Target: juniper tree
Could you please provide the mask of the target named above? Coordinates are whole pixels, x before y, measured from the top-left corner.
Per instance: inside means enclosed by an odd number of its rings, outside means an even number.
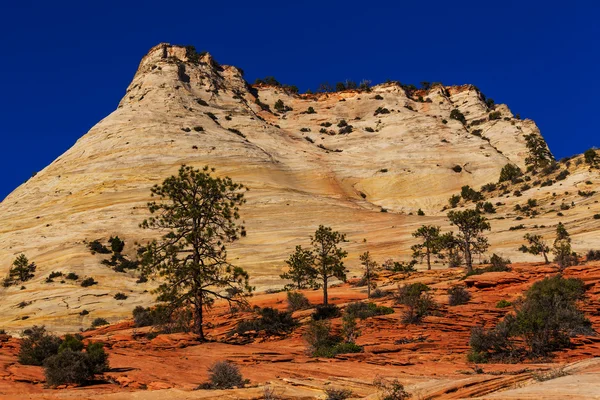
[[[536,255],[542,254],[547,265],[549,262],[547,255],[550,249],[546,242],[541,235],[530,234],[528,233],[524,235],[524,239],[529,243],[529,246],[524,245],[523,244],[519,250],[525,253]]]
[[[371,280],[374,276],[374,271],[377,267],[377,263],[371,258],[369,251],[367,251],[359,256],[361,263],[363,266],[365,271],[364,274],[364,278],[366,279],[367,287],[367,295],[369,299],[371,296]]]
[[[37,267],[33,262],[30,263],[28,259],[24,254],[20,254],[13,262],[12,266],[7,277],[4,281],[4,286],[7,287],[18,282],[24,282],[34,277],[34,273]]]
[[[573,265],[577,265],[577,257],[573,254],[571,244],[571,240],[570,236],[562,222],[559,222],[556,229],[556,236],[555,240],[553,244],[553,250],[552,250],[555,255],[555,260],[558,264],[560,268],[564,268]]]
[[[472,261],[472,255],[485,252],[489,246],[487,239],[483,236],[483,232],[491,228],[485,217],[475,210],[470,209],[462,211],[450,211],[447,216],[452,225],[458,226],[459,232],[456,237],[458,245],[464,257],[468,273],[473,272]]]
[[[331,229],[331,227],[326,227],[321,224],[312,237],[311,235],[311,243],[313,247],[314,261],[314,267],[317,272],[317,276],[321,283],[323,290],[323,304],[328,305],[328,281],[332,278],[336,278],[345,281],[347,271],[343,263],[343,259],[347,256],[347,252],[340,248],[339,244],[345,241],[345,235]]]
[[[548,148],[547,144],[542,137],[538,134],[533,133],[525,136],[526,144],[528,151],[528,155],[525,160],[525,162],[528,166],[533,168],[544,167],[553,161],[554,161],[554,157]]]
[[[223,299],[229,302],[244,303],[246,295],[253,291],[249,284],[249,276],[242,268],[232,265],[227,259],[226,244],[234,241],[245,235],[245,228],[235,222],[239,219],[239,206],[245,203],[244,194],[245,188],[242,184],[234,183],[229,177],[219,178],[211,175],[215,170],[206,166],[201,171],[184,165],[179,170],[178,175],[169,177],[160,185],[155,185],[151,190],[153,197],[158,197],[159,201],[148,202],[148,208],[152,216],[141,223],[142,228],[159,230],[166,233],[158,240],[151,241],[142,251],[142,264],[146,275],[152,272],[165,280],[157,289],[159,301],[167,302],[172,310],[184,306],[193,305],[193,332],[199,336],[200,340],[204,340],[203,319],[203,312],[211,306],[216,299]]]
[[[314,256],[311,250],[305,249],[299,245],[295,247],[295,252],[290,255],[287,261],[285,261],[289,268],[287,272],[280,275],[282,279],[292,280],[292,284],[286,285],[286,289],[303,289],[317,286],[316,281],[317,272],[313,265],[314,260]]]
[[[411,248],[413,252],[413,257],[427,260],[427,264],[428,270],[431,270],[431,255],[436,255],[439,251],[440,241],[439,243],[440,233],[440,227],[424,225],[411,234],[413,237],[422,239],[422,243],[414,245]]]

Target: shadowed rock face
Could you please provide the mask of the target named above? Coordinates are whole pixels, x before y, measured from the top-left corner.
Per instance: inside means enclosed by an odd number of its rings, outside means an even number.
[[[348,234],[349,268],[356,272],[358,255],[368,249],[379,260],[408,257],[414,240],[410,234],[422,224],[435,224],[449,229],[443,210],[448,198],[464,185],[475,187],[497,181],[501,168],[509,162],[524,167],[526,152],[524,135],[540,132],[533,121],[516,119],[505,105],[497,105],[500,119],[488,120],[490,111],[475,86],[441,87],[409,94],[398,84],[378,84],[369,92],[351,91],[313,95],[291,95],[280,87],[247,85],[239,68],[219,65],[209,54],[192,54],[183,47],[159,44],[144,57],[117,110],[98,123],[69,150],[0,203],[0,272],[5,274],[16,255],[22,252],[39,265],[35,278],[24,285],[1,290],[0,327],[17,328],[43,322],[54,330],[70,330],[89,325],[92,318],[105,317],[114,320],[128,314],[134,306],[151,304],[153,282],[138,284],[132,274],[117,273],[100,263],[103,257],[89,253],[84,242],[118,235],[126,241],[125,253],[134,257],[134,242],[143,243],[154,235],[137,227],[147,214],[150,187],[176,172],[181,164],[216,167],[218,175],[227,175],[251,188],[242,211],[249,235],[231,246],[230,259],[248,269],[258,289],[281,285],[278,278],[287,256],[297,244],[304,244],[320,223]],[[581,252],[598,243],[590,215],[600,212],[594,197],[583,199],[575,196],[590,178],[597,187],[597,173],[574,165],[572,174],[558,186],[527,191],[520,198],[499,194],[489,202],[503,202],[495,216],[511,218],[492,220],[491,249],[517,259],[532,259],[517,252],[523,232],[508,231],[515,223],[512,208],[532,197],[557,202],[551,193],[559,192],[561,201],[583,203],[561,217],[573,236],[575,249]],[[94,277],[99,284],[84,289],[75,281],[44,283],[51,270]],[[560,218],[554,213],[536,219],[540,233],[549,236]],[[455,107],[465,115],[467,126],[449,116]],[[278,99],[294,110],[279,113],[273,106]],[[350,133],[339,134],[342,119],[353,128]],[[130,298],[118,302],[112,298],[116,292],[125,292]],[[24,308],[15,307],[22,301],[33,302]],[[91,312],[87,317],[78,315],[84,309]],[[271,111],[261,109],[260,102],[269,106]],[[420,207],[427,216],[415,215]],[[316,113],[305,113],[311,106]]]

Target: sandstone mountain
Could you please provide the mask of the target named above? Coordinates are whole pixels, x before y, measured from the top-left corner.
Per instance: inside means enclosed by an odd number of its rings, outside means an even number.
[[[230,258],[249,271],[258,289],[283,286],[278,277],[285,267],[283,261],[297,244],[306,244],[319,223],[348,234],[349,269],[357,275],[359,254],[369,249],[379,262],[388,258],[407,259],[414,240],[409,234],[423,224],[434,224],[451,229],[445,218],[449,197],[466,185],[476,188],[497,181],[502,167],[512,162],[525,170],[525,135],[541,133],[533,121],[517,119],[505,105],[488,106],[476,86],[434,86],[426,90],[409,90],[395,81],[374,86],[368,91],[358,90],[299,95],[280,85],[248,85],[240,68],[219,65],[208,53],[198,54],[188,48],[160,43],[146,54],[117,109],[95,126],[65,153],[7,197],[0,205],[0,273],[5,273],[16,256],[22,252],[38,265],[35,277],[24,285],[0,289],[0,326],[13,330],[43,322],[53,331],[68,331],[88,326],[92,318],[104,317],[113,322],[129,314],[134,306],[151,304],[154,282],[137,283],[133,273],[118,273],[101,264],[102,256],[91,254],[86,243],[116,235],[126,240],[126,254],[135,257],[135,242],[144,243],[154,233],[141,230],[138,225],[148,215],[146,207],[151,187],[176,172],[181,164],[216,167],[218,175],[227,175],[250,188],[242,214],[249,235],[231,247]],[[597,172],[578,157],[543,179],[551,184],[522,184],[488,193],[487,200],[497,205],[496,213],[491,215],[491,251],[522,261],[537,260],[518,251],[524,232],[536,232],[551,240],[557,222],[562,221],[572,235],[574,250],[581,252],[600,247],[599,222],[591,217],[600,212],[596,192],[600,182]],[[513,209],[531,198],[538,200],[539,214],[532,219]],[[51,271],[75,272],[80,280],[45,282]],[[83,277],[93,277],[99,284],[86,288],[79,286]],[[112,299],[118,291],[130,296],[125,302]],[[555,179],[560,170],[570,171],[566,179]],[[451,113],[465,115],[465,123],[451,117]]]

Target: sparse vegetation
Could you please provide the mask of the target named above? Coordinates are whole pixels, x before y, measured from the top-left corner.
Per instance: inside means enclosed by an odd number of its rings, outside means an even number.
[[[449,305],[453,306],[465,304],[471,299],[471,296],[464,286],[459,285],[455,285],[448,289]]]
[[[431,314],[437,307],[431,296],[427,292],[430,290],[428,286],[421,283],[414,283],[399,287],[395,297],[395,302],[406,306],[409,308],[404,312],[402,320],[406,323],[418,323],[422,321],[424,317]]]
[[[29,261],[27,257],[23,254],[20,254],[13,262],[7,277],[3,280],[3,286],[7,287],[28,281],[29,280],[34,277],[34,273],[37,267],[35,263]]]

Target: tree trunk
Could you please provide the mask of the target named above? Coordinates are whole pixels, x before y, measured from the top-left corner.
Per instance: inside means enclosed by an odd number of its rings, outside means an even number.
[[[367,275],[367,293],[369,299],[371,296],[370,276],[370,270],[368,266],[367,267],[367,271],[366,269]]]
[[[328,284],[327,282],[328,280],[326,276],[323,279],[323,303],[324,305],[328,305]]]
[[[198,335],[200,341],[205,341],[205,338],[203,330],[203,310],[202,293],[196,293],[194,302],[195,306],[194,313],[194,333]]]
[[[470,244],[466,241],[464,245],[465,261],[468,273],[469,273],[473,272],[472,261],[472,257],[471,253]]]
[[[542,253],[544,257],[546,265],[547,264],[549,264],[549,262],[546,252],[542,252]]]
[[[428,270],[431,270],[430,253],[429,249],[427,249],[427,262]]]

